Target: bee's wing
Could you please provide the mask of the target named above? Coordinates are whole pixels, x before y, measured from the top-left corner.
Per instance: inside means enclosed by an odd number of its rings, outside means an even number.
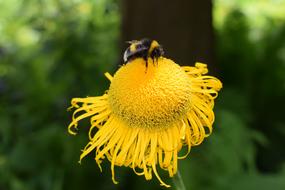
[[[127,44],[131,44],[139,42],[138,40],[133,40],[129,41],[126,41]]]
[[[123,58],[124,63],[126,63],[129,55],[129,48],[127,48],[124,53]]]

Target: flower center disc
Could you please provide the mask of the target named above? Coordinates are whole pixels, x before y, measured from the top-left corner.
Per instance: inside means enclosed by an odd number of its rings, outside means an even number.
[[[191,95],[190,82],[189,78],[182,68],[171,60],[162,57],[158,59],[158,63],[153,63],[152,59],[148,59],[148,68],[145,67],[145,61],[140,58],[134,60],[120,68],[116,73],[113,78],[108,92],[109,96],[108,100],[112,111],[116,116],[125,122],[130,126],[138,127],[157,128],[165,128],[184,116],[187,112],[190,106]]]

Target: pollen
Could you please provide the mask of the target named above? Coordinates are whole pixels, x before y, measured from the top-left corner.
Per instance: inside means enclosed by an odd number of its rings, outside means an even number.
[[[197,63],[193,66],[181,67],[173,61],[162,56],[157,59],[148,59],[148,68],[144,59],[140,58],[135,59],[120,67],[113,77],[108,73],[105,74],[110,81],[110,87],[102,96],[81,98],[73,98],[71,102],[71,108],[75,108],[73,114],[72,121],[68,127],[69,133],[75,135],[77,132],[79,123],[82,119],[90,118],[89,141],[80,156],[80,161],[92,152],[94,152],[96,162],[101,170],[101,164],[104,159],[108,159],[111,164],[112,179],[115,184],[118,183],[115,177],[115,166],[120,167],[130,167],[139,176],[144,176],[146,180],[151,180],[155,176],[163,187],[171,187],[162,180],[157,170],[158,167],[167,172],[169,177],[173,177],[177,172],[178,168],[178,160],[186,158],[192,147],[201,144],[212,132],[214,120],[214,99],[218,96],[218,92],[222,87],[222,83],[217,78],[206,75],[208,71],[206,64],[201,63]],[[187,150],[185,155],[181,155],[180,151],[184,148]]]
[[[175,64],[172,60],[161,57],[157,60],[160,64],[149,64],[147,71],[143,59],[135,59],[132,64],[128,64],[120,68],[113,78],[108,94],[109,96],[108,100],[114,115],[123,120],[128,125],[134,127],[139,127],[153,129],[161,129],[172,125],[176,120],[180,119],[184,116],[191,105],[191,85],[189,82],[189,77],[179,65]],[[149,63],[150,63],[154,60],[148,59]]]

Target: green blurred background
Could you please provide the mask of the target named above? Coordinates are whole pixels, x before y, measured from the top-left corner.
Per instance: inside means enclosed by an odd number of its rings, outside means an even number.
[[[224,85],[215,105],[216,120],[214,133],[200,147],[194,147],[187,159],[179,161],[179,167],[187,189],[204,190],[238,189],[285,190],[285,73],[285,1],[277,0],[217,0],[213,1],[207,0],[200,4],[196,0],[188,1],[178,1],[172,5],[167,1],[143,1],[121,0],[0,0],[0,190],[120,189],[160,189],[158,180],[145,181],[143,177],[136,176],[130,168],[116,168],[116,175],[120,183],[116,186],[112,183],[109,162],[103,162],[103,173],[100,172],[91,154],[80,166],[77,162],[82,148],[87,142],[88,120],[84,121],[78,136],[69,136],[66,130],[72,114],[66,111],[72,97],[81,97],[101,95],[108,87],[109,83],[102,73],[109,71],[112,75],[122,62],[122,53],[126,47],[124,41],[146,37],[158,39],[164,47],[167,56],[176,60],[182,65],[194,65],[194,60],[207,62],[212,70],[211,74],[221,79]],[[173,184],[164,172],[160,171],[166,182]]]

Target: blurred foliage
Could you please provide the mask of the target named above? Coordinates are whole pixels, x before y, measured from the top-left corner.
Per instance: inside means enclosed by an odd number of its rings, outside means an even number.
[[[118,54],[120,16],[117,2],[112,0],[21,0],[0,0],[0,154],[0,190],[31,190],[88,189],[92,188],[105,189],[159,189],[158,181],[154,180],[146,182],[144,178],[136,176],[129,168],[117,168],[116,173],[120,185],[113,185],[108,161],[103,163],[103,175],[90,155],[81,165],[77,164],[81,149],[86,143],[88,121],[82,123],[82,131],[77,137],[72,137],[65,132],[71,116],[66,110],[72,97],[82,97],[102,94],[108,86],[108,82],[102,74],[107,71],[114,71],[118,62],[121,58]],[[285,17],[271,11],[264,16],[258,15],[255,20],[248,15],[247,1],[264,9],[264,1],[253,1],[242,0],[238,6],[216,4],[216,18],[222,14],[224,19],[215,19],[217,61],[224,86],[216,104],[216,113],[215,132],[198,148],[193,147],[190,157],[178,163],[187,189],[234,189],[285,189],[285,154],[284,150],[285,138],[284,98],[285,94]],[[170,179],[166,182],[171,183]]]
[[[0,119],[1,123],[0,134],[0,189],[6,190],[59,189],[87,189],[96,176],[100,176],[99,171],[95,166],[91,167],[85,165],[81,166],[77,164],[79,154],[82,147],[86,142],[86,138],[71,138],[67,133],[66,129],[71,115],[66,112],[71,98],[75,96],[99,95],[108,85],[103,73],[115,67],[117,58],[119,29],[119,14],[117,4],[110,0],[91,1],[45,0],[27,0],[23,1],[9,0],[0,2],[0,58]],[[99,187],[105,183],[101,180]]]

